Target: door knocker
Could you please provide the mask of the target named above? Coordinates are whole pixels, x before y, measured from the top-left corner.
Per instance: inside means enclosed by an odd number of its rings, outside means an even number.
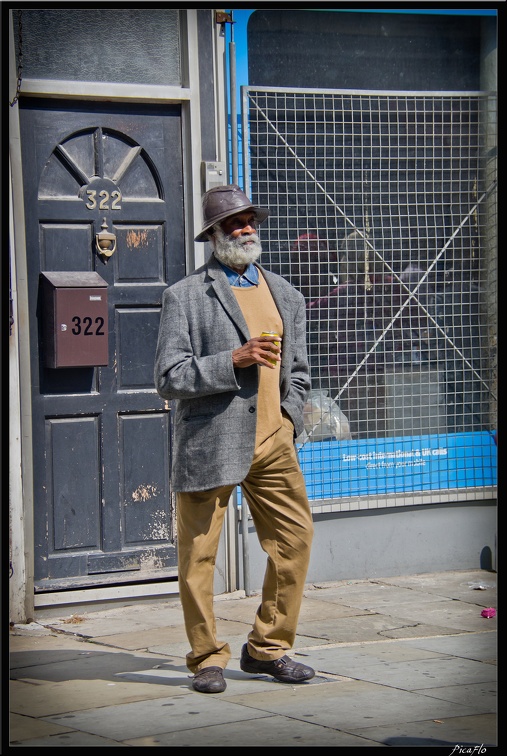
[[[96,234],[96,246],[97,252],[105,263],[112,256],[116,249],[116,236],[108,230],[107,221],[105,217],[101,226],[101,232]]]

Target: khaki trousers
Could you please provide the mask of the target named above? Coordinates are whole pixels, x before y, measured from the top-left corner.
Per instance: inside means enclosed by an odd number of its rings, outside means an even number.
[[[241,486],[249,507],[261,547],[268,556],[262,591],[262,599],[248,637],[248,651],[255,659],[268,661],[279,658],[293,647],[309,561],[313,530],[313,523],[304,480],[294,447],[292,421],[284,416],[282,427],[257,448],[250,471]],[[230,645],[217,639],[213,600],[215,562],[226,509],[234,484],[209,490],[177,494],[177,525],[179,589],[188,639],[192,650],[187,656],[187,666],[191,673],[210,666],[226,667],[231,655]]]

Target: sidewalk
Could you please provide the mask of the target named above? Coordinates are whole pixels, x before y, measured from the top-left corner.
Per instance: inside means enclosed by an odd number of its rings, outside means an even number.
[[[245,597],[243,591],[216,598],[216,612],[219,637],[230,642],[233,656],[225,674],[228,689],[222,694],[205,695],[193,692],[184,656],[188,650],[179,600],[160,600],[50,617],[38,616],[34,624],[13,626],[10,635],[10,734],[3,738],[13,746],[257,746],[355,746],[442,747],[446,753],[487,753],[479,749],[462,751],[454,747],[497,747],[497,618],[482,618],[482,608],[497,607],[496,573],[479,570],[436,573],[308,585],[302,607],[295,650],[291,654],[317,669],[315,679],[300,685],[284,685],[267,676],[246,675],[239,669],[239,656],[259,601],[258,595]]]

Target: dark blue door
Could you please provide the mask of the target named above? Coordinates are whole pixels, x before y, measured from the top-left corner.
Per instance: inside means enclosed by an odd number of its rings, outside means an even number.
[[[29,100],[21,107],[22,149],[25,195],[33,427],[35,582],[37,591],[175,576],[176,570],[172,496],[169,471],[171,411],[154,389],[153,369],[162,291],[185,274],[181,114],[179,106],[106,105]],[[47,304],[41,280],[41,272],[94,271],[107,283],[109,365],[49,368],[45,366]],[[90,325],[82,311],[69,326],[79,329]],[[97,236],[102,233],[108,243],[99,246]],[[55,321],[54,328],[68,327]]]

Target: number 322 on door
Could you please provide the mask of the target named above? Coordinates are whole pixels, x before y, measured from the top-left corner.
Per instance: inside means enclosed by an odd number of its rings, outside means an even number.
[[[106,190],[102,190],[98,192],[98,197],[101,199],[97,205],[97,190],[90,189],[85,192],[89,200],[86,203],[86,207],[91,210],[98,207],[101,210],[117,210],[121,209],[121,204],[122,196],[120,190],[115,190],[110,193]],[[109,205],[109,201],[111,198],[111,208]]]

